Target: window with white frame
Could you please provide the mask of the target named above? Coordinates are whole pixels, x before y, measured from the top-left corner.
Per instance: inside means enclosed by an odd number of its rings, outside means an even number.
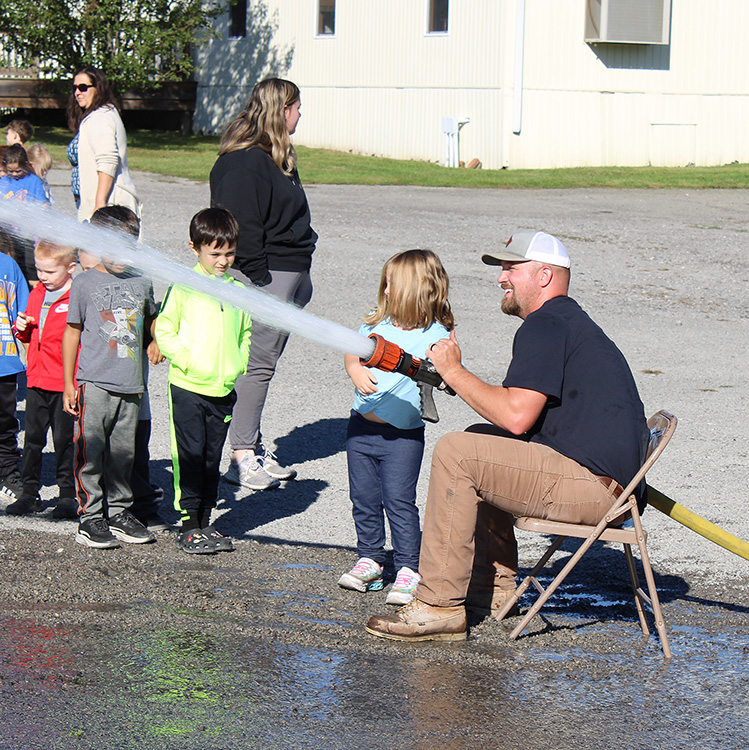
[[[336,0],[318,0],[318,23],[317,34],[320,36],[330,36],[335,34],[336,8]]]
[[[229,35],[230,38],[245,38],[247,33],[247,0],[236,0],[230,4]]]
[[[448,12],[449,0],[427,0],[428,5],[427,12],[427,33],[432,34],[443,34],[448,32]]]

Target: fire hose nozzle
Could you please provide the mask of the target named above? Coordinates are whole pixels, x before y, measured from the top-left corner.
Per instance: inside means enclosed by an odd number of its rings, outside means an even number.
[[[436,423],[439,419],[432,396],[432,389],[437,388],[446,392],[450,395],[455,395],[454,391],[444,384],[442,378],[431,363],[425,359],[420,359],[410,354],[395,344],[388,341],[378,334],[373,333],[368,336],[375,342],[375,348],[369,359],[359,359],[364,366],[377,368],[387,372],[395,372],[405,375],[418,383],[420,391],[422,410],[422,419]]]

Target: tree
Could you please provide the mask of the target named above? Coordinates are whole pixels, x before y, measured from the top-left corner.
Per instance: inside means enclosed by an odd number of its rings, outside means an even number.
[[[37,69],[41,78],[70,79],[83,65],[92,65],[103,70],[115,91],[157,89],[164,83],[185,80],[194,69],[191,47],[214,34],[211,22],[222,10],[217,2],[200,0],[0,0],[0,59],[15,66]]]

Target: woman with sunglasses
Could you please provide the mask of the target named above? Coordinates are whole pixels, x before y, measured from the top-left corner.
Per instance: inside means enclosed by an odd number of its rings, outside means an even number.
[[[78,211],[78,218],[82,221],[89,219],[96,209],[115,204],[126,206],[140,216],[140,204],[128,169],[126,133],[106,77],[102,71],[88,65],[75,74],[72,92],[67,109],[68,126],[76,134],[68,148],[67,154],[73,168],[71,186]]]

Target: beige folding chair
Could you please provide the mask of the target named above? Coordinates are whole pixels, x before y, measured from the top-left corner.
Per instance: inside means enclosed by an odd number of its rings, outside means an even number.
[[[529,517],[517,517],[514,524],[518,529],[557,536],[554,541],[528,575],[516,589],[513,595],[498,612],[497,618],[501,620],[507,615],[532,583],[541,595],[510,634],[511,639],[517,638],[594,542],[599,541],[619,542],[623,544],[642,632],[647,636],[650,632],[646,621],[643,602],[651,606],[665,659],[671,658],[671,652],[653,575],[646,547],[647,533],[642,529],[641,519],[633,492],[665,448],[676,428],[677,420],[671,413],[661,410],[648,420],[650,439],[645,462],[607,514],[596,526],[589,526],[557,522]],[[568,536],[585,540],[551,583],[545,588],[539,583],[537,575]],[[634,543],[639,547],[641,562],[646,580],[649,596],[640,588],[632,550]],[[633,528],[617,528],[627,517],[627,512],[632,516]]]

